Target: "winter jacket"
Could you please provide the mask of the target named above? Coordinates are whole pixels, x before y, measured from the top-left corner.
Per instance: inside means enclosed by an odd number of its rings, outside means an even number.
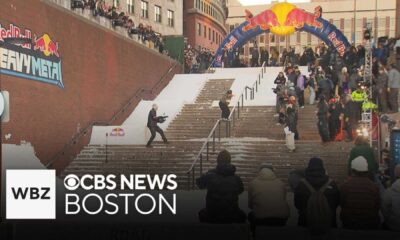
[[[276,176],[273,171],[267,168],[263,168],[255,179],[250,183],[248,191],[248,200],[249,208],[253,210],[254,216],[257,218],[282,218],[284,219],[289,217],[289,208],[288,204],[286,200],[286,191],[285,184],[280,180]]]
[[[294,202],[299,214],[298,223],[299,226],[307,226],[307,209],[308,199],[310,198],[311,194],[309,190],[305,184],[301,181],[296,188],[294,194]],[[331,208],[332,214],[332,220],[331,218],[332,227],[336,227],[336,209],[339,204],[339,192],[337,184],[333,180],[323,194],[327,197],[328,204]],[[317,191],[326,183],[328,182],[329,178],[325,173],[309,171],[306,168],[305,178],[314,188]]]
[[[386,91],[388,84],[388,75],[385,73],[383,73],[378,75],[375,81],[376,85],[376,87],[378,90],[382,90]]]
[[[239,206],[238,202],[239,196],[244,190],[243,183],[240,177],[235,175],[236,167],[230,164],[222,164],[204,174],[196,180],[197,186],[201,189],[207,189],[206,202],[206,208],[208,213],[216,218],[223,216],[227,216],[236,214],[239,210]]]
[[[291,132],[296,133],[297,131],[297,124],[296,111],[296,107],[292,105],[293,106],[288,106],[287,108],[285,122]]]
[[[380,203],[379,187],[366,176],[365,177],[353,176],[343,184],[340,191],[341,193],[340,197],[341,213],[341,219],[344,228],[353,229],[375,229],[379,227],[380,221],[379,215]]]
[[[300,74],[297,79],[297,87],[299,87],[301,91],[304,91],[304,86],[305,82],[304,75]]]
[[[386,190],[383,196],[382,203],[382,215],[383,215],[385,219],[385,223],[388,228],[395,231],[400,231],[400,179],[397,179],[392,185],[389,189]]]
[[[375,156],[373,150],[369,145],[365,144],[361,145],[357,145],[354,147],[352,149],[350,153],[348,164],[349,173],[350,175],[350,168],[352,160],[359,156],[362,156],[367,160],[368,164],[368,170],[373,174],[374,174],[378,172],[378,165],[375,159]]]
[[[155,109],[151,109],[148,115],[147,127],[153,127],[157,126],[158,121],[157,120],[157,116],[156,111]]]
[[[388,87],[391,88],[400,88],[400,72],[396,69],[393,68],[389,71],[388,76]]]

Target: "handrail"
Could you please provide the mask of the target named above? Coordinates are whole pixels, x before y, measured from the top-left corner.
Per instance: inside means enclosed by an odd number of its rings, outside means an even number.
[[[218,126],[219,128],[219,133],[218,137],[220,142],[221,135],[220,130],[221,126],[221,122],[226,122],[226,137],[230,137],[231,131],[231,121],[234,127],[235,115],[236,110],[238,114],[237,117],[239,120],[239,113],[240,103],[243,109],[244,103],[244,98],[245,96],[247,101],[247,90],[252,89],[251,99],[254,99],[254,90],[258,91],[257,90],[259,84],[265,72],[265,66],[266,62],[263,62],[261,69],[261,72],[251,88],[247,86],[243,89],[239,97],[237,102],[232,109],[229,116],[229,120],[218,119],[204,142],[199,152],[196,156],[186,174],[188,175],[188,188],[190,191],[190,181],[192,178],[192,188],[194,188],[195,168],[196,164],[200,161],[200,174],[202,174],[202,169],[203,153],[206,149],[206,155],[207,161],[209,158],[209,148],[210,140],[212,137],[213,149],[214,154],[215,152],[215,132]]]
[[[122,114],[127,110],[129,106],[131,106],[134,100],[142,97],[143,93],[152,93],[162,83],[169,73],[179,65],[179,61],[174,61],[174,64],[164,73],[156,84],[149,90],[141,88],[137,90],[133,96],[128,100],[126,104],[125,104],[113,115],[109,121],[105,122],[97,121],[93,121],[88,124],[85,128],[73,136],[70,141],[66,144],[64,146],[61,150],[56,153],[46,165],[47,168],[51,168],[54,163],[60,155],[64,155],[67,149],[73,145],[75,145],[78,140],[79,139],[87,134],[90,129],[94,126],[107,126],[111,124]]]

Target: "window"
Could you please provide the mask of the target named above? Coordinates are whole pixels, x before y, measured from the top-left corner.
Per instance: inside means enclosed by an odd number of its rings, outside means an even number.
[[[207,28],[208,27],[204,26],[204,36],[206,39],[207,35]]]
[[[119,0],[113,0],[113,6],[117,8],[119,8]]]
[[[170,10],[167,11],[168,22],[168,26],[173,27],[174,27],[174,11]]]
[[[215,42],[215,31],[213,29],[212,34],[213,32],[212,37],[212,41]]]
[[[141,1],[141,17],[146,18],[148,18],[148,2],[144,1]]]
[[[127,0],[127,12],[130,14],[134,14],[134,0]]]
[[[155,12],[155,22],[160,23],[161,23],[162,20],[161,15],[161,7],[156,5],[155,6],[154,10]]]
[[[211,29],[210,27],[208,32],[209,40],[211,40]]]
[[[198,35],[201,36],[201,24],[199,23],[197,24],[198,30]]]

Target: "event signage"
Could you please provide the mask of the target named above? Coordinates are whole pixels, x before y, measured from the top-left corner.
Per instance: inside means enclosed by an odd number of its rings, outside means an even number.
[[[23,30],[19,27],[13,24],[6,26],[0,25],[0,74],[4,74],[16,77],[23,78],[49,84],[55,85],[61,88],[64,88],[62,77],[62,63],[59,52],[59,44],[53,40],[51,38],[47,33],[40,36],[33,33],[28,29]]]

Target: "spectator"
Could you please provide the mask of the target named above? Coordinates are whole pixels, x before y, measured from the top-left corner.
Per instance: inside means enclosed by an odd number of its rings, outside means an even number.
[[[304,108],[304,97],[305,81],[305,77],[300,71],[300,69],[296,69],[295,74],[296,72],[297,80],[296,82],[297,86],[297,93],[299,105],[300,108]]]
[[[329,100],[329,110],[328,119],[329,133],[330,139],[331,141],[335,141],[336,137],[340,130],[340,116],[341,112],[340,108],[340,104],[339,104],[337,99],[335,98],[333,98]]]
[[[349,76],[346,67],[343,67],[339,75],[338,89],[338,93],[337,91],[336,95],[341,96],[345,93],[348,93],[349,87]]]
[[[395,174],[396,180],[389,189],[386,190],[383,196],[382,203],[382,208],[381,210],[384,217],[384,228],[386,228],[395,231],[400,231],[400,163],[395,168]]]
[[[262,165],[257,177],[249,184],[248,195],[248,204],[250,209],[252,209],[248,216],[249,221],[251,225],[251,229],[254,235],[256,225],[279,226],[285,226],[288,218],[290,209],[288,204],[286,201],[286,188],[284,183],[277,178],[271,165]]]
[[[388,82],[388,76],[386,72],[384,67],[380,67],[378,75],[375,79],[376,92],[377,100],[379,106],[379,110],[383,113],[386,113],[388,110],[387,94]]]
[[[329,107],[325,99],[324,95],[320,95],[320,100],[317,106],[318,112],[317,110],[318,124],[318,128],[321,139],[323,144],[324,144],[330,141],[329,133],[328,118],[329,111]]]
[[[206,204],[206,208],[201,210],[199,213],[199,218],[201,222],[214,223],[242,223],[246,221],[246,215],[239,207],[239,196],[244,190],[243,183],[240,177],[235,174],[236,168],[231,163],[231,156],[229,152],[223,149],[218,155],[216,168],[209,171],[196,180],[197,186],[201,189],[207,189]]]
[[[358,136],[355,141],[355,145],[352,149],[350,153],[348,165],[349,173],[350,176],[351,172],[352,161],[354,161],[357,157],[361,156],[367,160],[368,166],[368,171],[373,175],[374,175],[379,172],[378,171],[378,165],[375,159],[374,150],[370,147],[369,142],[367,138],[362,136]]]
[[[261,66],[265,61],[265,66],[269,66],[269,54],[268,50],[264,49],[261,51],[260,64]]]
[[[391,112],[398,112],[399,107],[398,104],[398,97],[400,85],[400,73],[394,64],[393,63],[390,67],[390,69],[388,75],[388,87],[389,97],[389,101]]]
[[[354,132],[357,126],[357,117],[356,113],[357,104],[353,102],[351,97],[350,95],[346,95],[344,99],[344,101],[342,105],[344,109],[343,110],[343,114],[347,136],[346,141],[353,141],[354,136]]]
[[[340,202],[342,210],[341,213],[341,219],[344,228],[351,229],[357,229],[370,230],[379,228],[380,222],[379,212],[380,206],[380,202],[379,189],[377,185],[369,179],[369,173],[368,171],[369,167],[367,161],[362,155],[351,161],[351,168],[352,176],[342,185],[341,189]]]
[[[297,106],[296,99],[294,96],[290,96],[289,101],[286,107],[285,124],[286,144],[289,150],[289,152],[291,152],[295,151],[295,138],[297,141],[298,137],[297,124]]]
[[[339,204],[339,192],[336,183],[327,176],[323,165],[323,161],[319,158],[311,158],[305,171],[305,177],[297,186],[294,193],[294,198],[295,206],[298,210],[299,216],[298,221],[298,225],[310,228],[314,232],[321,233],[327,231],[331,227],[336,227],[336,210]]]

